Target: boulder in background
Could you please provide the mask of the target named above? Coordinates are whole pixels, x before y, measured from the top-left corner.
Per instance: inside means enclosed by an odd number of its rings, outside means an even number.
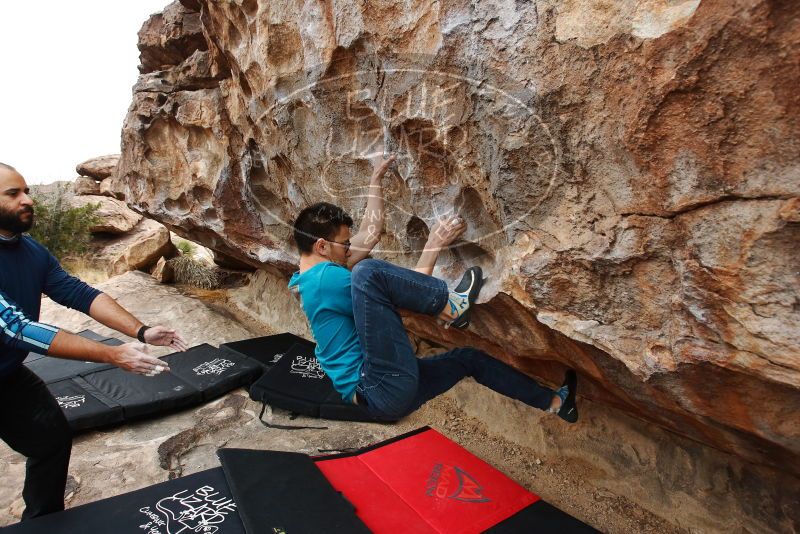
[[[113,155],[107,155],[89,159],[77,165],[76,170],[79,175],[94,178],[102,181],[115,175],[120,156],[118,153]]]
[[[100,195],[100,184],[96,179],[85,176],[78,176],[73,182],[73,191],[75,195]]]
[[[126,204],[115,199],[101,196],[89,195],[71,197],[70,202],[73,207],[81,207],[91,204],[99,204],[100,206],[96,214],[99,219],[97,223],[89,228],[92,233],[124,234],[132,230],[142,219],[141,215],[129,209]]]

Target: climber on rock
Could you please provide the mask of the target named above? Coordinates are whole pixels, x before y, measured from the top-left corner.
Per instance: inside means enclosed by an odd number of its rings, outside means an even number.
[[[554,413],[570,423],[577,421],[576,394],[577,379],[574,370],[567,371],[563,385],[555,391],[542,386],[526,375],[475,348],[457,348],[429,358],[417,359],[397,309],[402,309],[437,317],[453,328],[468,328],[471,310],[484,283],[478,266],[467,269],[458,285],[450,291],[444,281],[431,276],[440,250],[451,244],[466,231],[466,223],[458,215],[441,221],[433,228],[415,270],[367,257],[380,239],[383,228],[382,179],[395,157],[391,156],[377,165],[370,180],[366,212],[357,233],[351,236],[352,218],[341,208],[329,203],[318,203],[303,209],[294,222],[294,238],[300,254],[300,269],[291,278],[289,287],[298,291],[316,342],[316,358],[345,401],[360,405],[378,419],[395,420],[412,412],[429,400],[448,390],[463,378],[469,376],[490,389],[539,409]]]
[[[124,309],[113,299],[65,272],[47,249],[25,233],[32,227],[34,220],[33,204],[25,179],[12,167],[0,162],[0,438],[16,451],[27,457],[25,483],[22,495],[25,503],[24,520],[64,509],[64,493],[72,444],[70,427],[61,409],[41,379],[22,363],[29,351],[64,358],[109,363],[128,371],[151,376],[169,370],[167,363],[147,354],[143,343],[166,346],[182,352],[188,347],[177,331],[161,326],[147,327]],[[42,292],[58,303],[84,312],[104,325],[142,341],[111,347],[70,333],[57,327],[38,322]]]

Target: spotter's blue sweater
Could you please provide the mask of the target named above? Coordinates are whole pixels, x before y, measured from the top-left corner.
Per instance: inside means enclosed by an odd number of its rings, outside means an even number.
[[[17,242],[0,241],[0,330],[0,380],[12,373],[24,360],[28,352],[46,354],[59,328],[38,323],[43,292],[59,304],[87,313],[92,303],[100,292],[64,271],[57,260],[43,246],[27,235],[23,235]]]

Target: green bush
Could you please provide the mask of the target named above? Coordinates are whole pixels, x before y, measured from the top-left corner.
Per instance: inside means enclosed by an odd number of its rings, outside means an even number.
[[[177,238],[176,248],[183,254],[190,256],[194,255],[196,251],[196,247],[193,243],[185,239]]]
[[[66,185],[61,184],[52,196],[34,197],[35,222],[30,232],[31,236],[46,247],[54,256],[60,260],[77,257],[85,253],[91,236],[89,229],[100,221],[96,213],[101,204],[89,204],[83,207],[74,208],[69,206],[66,193]]]

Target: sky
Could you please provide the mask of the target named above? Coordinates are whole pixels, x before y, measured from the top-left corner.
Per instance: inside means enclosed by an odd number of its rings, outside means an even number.
[[[100,0],[0,0],[0,133],[0,162],[14,166],[31,184],[74,179],[76,164],[92,157],[120,152],[120,132],[138,74],[137,32],[150,14],[161,11],[172,0],[130,0],[122,1]]]

